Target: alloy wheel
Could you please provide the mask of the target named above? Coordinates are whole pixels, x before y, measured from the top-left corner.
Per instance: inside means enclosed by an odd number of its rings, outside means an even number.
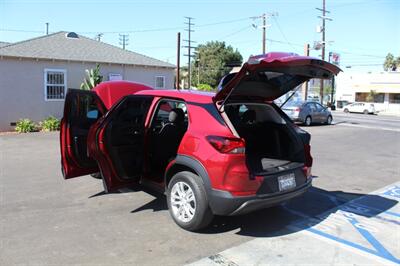
[[[181,221],[186,223],[191,221],[195,215],[196,209],[196,199],[192,189],[187,183],[180,181],[172,186],[170,197],[170,202],[173,214],[176,218]]]

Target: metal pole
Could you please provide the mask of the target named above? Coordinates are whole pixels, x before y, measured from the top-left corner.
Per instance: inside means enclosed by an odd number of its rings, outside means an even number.
[[[176,86],[177,90],[180,90],[180,32],[178,32],[177,35],[177,71],[176,82]]]
[[[308,81],[307,81],[303,83],[303,91],[304,101],[307,101],[308,95]],[[304,54],[305,56],[309,56],[310,46],[309,44],[305,44],[304,49]]]
[[[267,53],[266,52],[266,14],[264,14],[262,15],[263,19],[263,48],[262,46],[263,50],[263,54]]]
[[[322,13],[323,11],[322,18],[323,16],[322,23],[322,60],[325,60],[325,21],[326,11],[325,4],[325,0],[323,0],[323,4]],[[320,103],[323,104],[323,95],[324,85],[324,81],[322,78],[320,81]]]
[[[46,24],[46,35],[50,34],[49,33],[49,23],[48,22],[44,24]]]

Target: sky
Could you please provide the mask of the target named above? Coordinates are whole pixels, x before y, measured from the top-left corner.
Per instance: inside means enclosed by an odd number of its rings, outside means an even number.
[[[304,54],[304,46],[307,42],[313,47],[314,42],[321,41],[321,34],[316,31],[317,26],[321,25],[320,12],[315,8],[322,8],[322,0],[274,0],[270,1],[244,0],[175,0],[171,1],[151,0],[32,0],[0,0],[0,41],[9,42],[16,42],[40,36],[45,34],[45,22],[49,23],[49,33],[60,31],[73,31],[93,39],[98,33],[103,33],[101,41],[119,46],[119,34],[129,34],[127,49],[139,53],[165,61],[176,64],[176,48],[177,32],[181,32],[182,39],[188,39],[184,17],[193,17],[194,26],[192,35],[193,45],[204,44],[209,41],[223,41],[239,51],[245,60],[251,55],[262,54],[262,33],[260,16],[265,13],[269,14],[267,22],[267,51],[283,51]],[[400,0],[326,0],[327,15],[333,21],[326,21],[327,54],[333,52],[340,54],[340,66],[344,71],[369,72],[383,71],[382,64],[388,52],[400,57]],[[185,48],[182,48],[181,61],[185,65],[187,61]],[[320,56],[321,50],[311,50],[310,55],[316,57]]]

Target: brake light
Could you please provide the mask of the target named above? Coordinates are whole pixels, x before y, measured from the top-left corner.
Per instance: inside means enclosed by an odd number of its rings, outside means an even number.
[[[206,138],[211,145],[218,151],[222,153],[237,154],[244,154],[245,152],[245,143],[244,139],[238,138],[230,138],[218,136],[207,136]]]
[[[309,167],[311,167],[313,162],[313,158],[312,158],[310,150],[311,150],[311,148],[309,144],[305,144],[304,147],[305,157],[306,161],[305,159],[305,165]]]
[[[300,112],[300,107],[299,109],[298,107],[294,109],[294,112]]]
[[[303,168],[303,172],[307,179],[308,179],[312,178],[312,174],[311,169],[313,168],[305,166]]]

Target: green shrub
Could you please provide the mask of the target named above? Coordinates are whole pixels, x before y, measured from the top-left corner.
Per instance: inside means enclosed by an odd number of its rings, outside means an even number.
[[[203,91],[214,91],[212,87],[208,84],[198,84],[197,86],[198,90]]]
[[[53,116],[50,116],[48,117],[40,123],[40,124],[42,131],[56,131],[60,129],[60,120],[58,119]]]
[[[34,122],[29,119],[20,119],[17,123],[15,129],[17,132],[22,133],[32,132],[37,131],[37,127]]]

